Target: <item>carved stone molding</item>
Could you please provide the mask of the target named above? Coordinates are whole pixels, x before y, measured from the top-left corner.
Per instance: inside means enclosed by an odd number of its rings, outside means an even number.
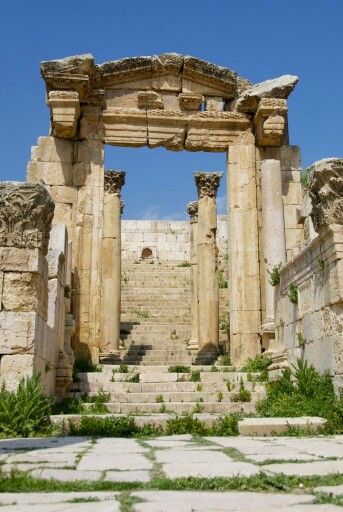
[[[163,101],[161,95],[158,93],[154,91],[143,91],[138,93],[138,107],[140,108],[153,109],[163,109],[164,107]]]
[[[195,111],[199,111],[201,105],[204,100],[204,98],[202,94],[198,93],[180,93],[178,97],[181,109],[186,110]]]
[[[104,188],[105,192],[112,194],[120,194],[121,189],[122,187],[125,183],[125,172],[120,170],[108,170],[105,172],[104,179]]]
[[[279,146],[282,144],[282,140],[285,127],[285,116],[287,112],[287,100],[275,98],[262,98],[255,116],[254,122],[255,126],[257,142],[259,146]]]
[[[311,216],[315,230],[318,232],[331,224],[343,224],[343,159],[335,158],[318,161],[314,164],[309,175],[309,195],[312,201],[312,209]]]
[[[198,203],[197,201],[193,201],[193,202],[188,203],[187,207],[187,211],[190,216],[191,221],[196,221],[198,216]]]
[[[48,98],[48,103],[51,109],[52,126],[55,136],[62,138],[70,138],[75,137],[78,119],[80,115],[80,108],[79,93],[75,91],[50,91]]]
[[[198,172],[194,174],[195,180],[197,188],[198,194],[199,199],[206,197],[216,197],[217,192],[220,182],[221,177],[223,176],[223,172]]]
[[[47,189],[43,184],[37,183],[3,182],[0,185],[0,246],[5,247],[9,247],[28,248],[33,249],[38,248],[45,254],[47,254],[50,231],[55,205]]]

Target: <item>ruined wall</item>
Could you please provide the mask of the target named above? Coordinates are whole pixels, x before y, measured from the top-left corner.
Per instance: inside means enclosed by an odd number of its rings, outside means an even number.
[[[144,248],[151,248],[153,258],[170,261],[189,261],[190,257],[190,242],[189,221],[144,220],[122,220],[122,259],[140,259]],[[227,252],[227,223],[226,216],[218,216],[217,241],[219,253],[219,257],[223,257]]]
[[[343,214],[343,161],[338,159],[329,159],[314,163],[310,176],[309,197],[312,201],[311,216],[314,227],[318,233],[314,238],[311,232],[301,247],[299,244],[298,253],[283,267],[280,274],[280,283],[277,287],[275,299],[275,315],[277,351],[284,351],[284,357],[291,363],[301,356],[321,372],[328,370],[333,376],[337,387],[343,384]],[[309,218],[307,224],[311,227],[312,223]]]

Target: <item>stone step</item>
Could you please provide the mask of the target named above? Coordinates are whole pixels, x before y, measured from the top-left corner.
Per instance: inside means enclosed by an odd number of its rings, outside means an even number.
[[[220,376],[230,377],[230,379],[240,380],[241,378],[246,382],[248,373],[236,370],[233,366],[215,365],[213,371],[213,366],[209,365],[189,365],[190,371],[196,370],[200,370],[200,375],[205,377],[208,375],[220,378]],[[138,365],[128,366],[128,374],[137,373],[141,374],[150,373],[170,373],[167,365],[157,364],[159,365],[152,366],[148,368],[142,368]],[[112,374],[113,370],[118,370],[118,363],[113,365],[107,365],[102,367],[102,372],[83,372],[79,374],[81,377],[88,378],[96,377]],[[175,373],[179,376],[186,375],[190,376],[190,373]],[[252,373],[251,376],[258,376],[258,373]],[[120,375],[128,375],[126,374],[117,374]]]
[[[238,423],[239,431],[241,435],[248,436],[272,436],[276,434],[281,434],[286,432],[290,427],[297,428],[304,430],[310,430],[314,432],[324,427],[327,422],[326,419],[319,417],[303,417],[289,418],[277,417],[275,418],[245,418]]]
[[[95,394],[101,390],[112,393],[154,393],[156,394],[168,392],[175,392],[179,393],[184,392],[197,392],[200,386],[202,393],[215,393],[218,391],[227,392],[227,382],[210,383],[188,382],[147,383],[135,383],[122,381],[110,382],[103,384],[92,382],[81,382],[73,383],[70,389],[69,396],[75,396],[86,393]],[[232,391],[238,389],[237,384],[231,384]],[[250,389],[247,385],[246,389]]]
[[[244,403],[234,402],[199,402],[198,404],[193,402],[168,402],[168,404],[160,403],[145,403],[139,402],[135,403],[105,403],[110,413],[120,413],[124,414],[141,413],[147,414],[151,413],[168,412],[172,412],[176,414],[190,414],[196,412],[211,413],[228,414],[241,412],[247,414],[252,414],[255,410],[255,406],[253,402]],[[87,406],[91,407],[91,404],[84,404]]]
[[[232,392],[225,392],[218,390],[217,394],[212,392],[176,392],[172,391],[156,392],[142,392],[138,393],[124,392],[116,392],[108,391],[110,396],[108,400],[112,403],[189,403],[194,402],[209,403],[214,402],[219,403],[223,402],[228,403],[232,403],[232,398],[236,392],[236,389]],[[264,394],[260,393],[254,393],[251,401],[255,402],[263,398]],[[96,393],[89,392],[89,397]]]

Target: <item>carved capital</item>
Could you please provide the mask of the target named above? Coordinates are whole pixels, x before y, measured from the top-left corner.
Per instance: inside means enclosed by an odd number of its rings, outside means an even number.
[[[120,194],[121,189],[122,187],[125,183],[125,172],[120,170],[108,170],[105,172],[104,179],[104,188],[105,192],[112,194]]]
[[[215,197],[219,186],[221,177],[223,176],[223,172],[198,172],[194,173],[196,185],[199,199],[206,197]]]
[[[261,146],[280,146],[282,143],[282,139],[285,127],[285,116],[287,112],[287,102],[285,99],[271,98],[262,98],[256,113],[254,121],[256,133],[257,144]]]
[[[75,91],[49,91],[48,102],[51,109],[52,126],[55,136],[62,138],[72,138],[76,135],[77,122],[80,115],[80,108],[79,93]]]
[[[343,159],[333,158],[319,161],[314,164],[309,175],[309,193],[312,203],[312,208],[311,217],[315,230],[318,232],[331,224],[343,224]]]
[[[193,201],[193,202],[188,203],[187,207],[187,211],[190,216],[190,220],[192,221],[196,221],[198,216],[198,203],[197,201]]]
[[[2,182],[0,185],[0,246],[5,247],[9,247],[28,248],[33,249],[38,248],[45,254],[47,254],[50,231],[55,205],[46,187],[39,183]]]

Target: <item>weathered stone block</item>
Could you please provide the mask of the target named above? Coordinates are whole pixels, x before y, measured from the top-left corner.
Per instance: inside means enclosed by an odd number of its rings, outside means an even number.
[[[67,163],[71,164],[73,161],[73,142],[63,140],[58,138],[52,137],[39,137],[37,145],[32,147],[31,155],[31,159],[40,162],[54,162]]]
[[[29,377],[33,374],[34,368],[34,356],[29,354],[18,354],[14,355],[5,355],[1,357],[0,364],[0,384],[4,383],[9,391],[14,391],[17,387],[21,379],[25,377]]]
[[[1,334],[0,345],[0,354],[9,354],[28,353],[33,351],[34,344],[38,337],[39,333],[39,327],[41,320],[35,312],[23,312],[1,311],[0,314],[0,330]]]
[[[46,301],[45,280],[39,273],[19,272],[5,272],[4,276],[3,293],[2,299],[3,309],[7,311],[39,311],[42,315],[44,308],[44,302]]]

